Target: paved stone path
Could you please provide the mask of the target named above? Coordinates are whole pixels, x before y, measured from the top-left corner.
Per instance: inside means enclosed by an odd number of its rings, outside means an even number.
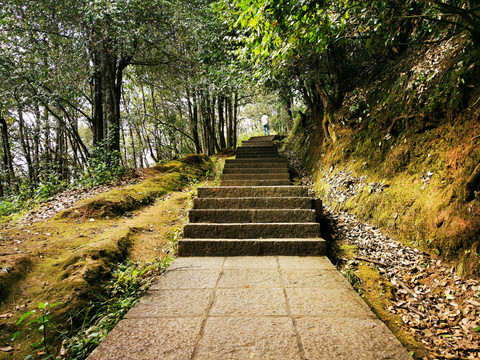
[[[220,188],[199,189],[199,196],[190,215],[190,224],[185,227],[185,238],[179,244],[179,256],[161,278],[115,328],[88,359],[203,359],[207,360],[226,359],[366,359],[412,359],[387,327],[371,311],[350,285],[324,255],[325,243],[320,237],[319,225],[315,221],[315,204],[300,187],[288,186],[289,180],[283,175],[264,177],[265,173],[280,174],[286,172],[286,166],[272,146],[271,137],[257,137],[238,149],[237,160],[227,163]],[[228,173],[241,176],[232,178]]]

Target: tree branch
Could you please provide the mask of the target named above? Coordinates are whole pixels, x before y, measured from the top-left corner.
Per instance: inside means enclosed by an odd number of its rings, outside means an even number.
[[[173,125],[169,124],[158,119],[157,117],[147,113],[145,115],[154,119],[159,123],[165,126],[171,127],[172,128],[180,133],[192,141],[194,141],[194,140],[190,135],[179,129]]]

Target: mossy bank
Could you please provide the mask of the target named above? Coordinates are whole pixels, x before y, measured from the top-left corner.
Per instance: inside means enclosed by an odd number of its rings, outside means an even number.
[[[186,188],[199,181],[213,170],[213,163],[210,158],[198,155],[190,155],[183,158],[150,168],[145,171],[145,180],[134,185],[113,190],[79,202],[72,208],[64,211],[48,221],[41,221],[28,225],[12,222],[1,231],[2,241],[9,244],[16,244],[16,250],[0,257],[0,266],[8,271],[2,272],[0,279],[0,292],[2,296],[0,314],[12,314],[0,319],[1,342],[16,348],[13,353],[0,353],[0,358],[19,359],[32,352],[29,346],[38,336],[25,332],[15,343],[11,342],[12,334],[23,326],[14,325],[23,312],[36,308],[40,302],[62,303],[53,310],[54,337],[77,328],[84,321],[86,305],[91,300],[102,296],[102,286],[109,281],[113,269],[126,260],[152,262],[163,255],[168,243],[168,235],[183,226],[192,194]]]
[[[460,275],[480,276],[480,165],[480,50],[460,37],[433,46],[411,49],[396,60],[383,64],[382,70],[362,80],[363,85],[347,95],[341,108],[336,115],[335,138],[327,141],[311,135],[320,132],[305,128],[305,122],[298,120],[286,146],[296,150],[314,174],[316,194],[335,209],[351,212],[361,219],[376,225],[397,240],[419,248],[451,262]]]

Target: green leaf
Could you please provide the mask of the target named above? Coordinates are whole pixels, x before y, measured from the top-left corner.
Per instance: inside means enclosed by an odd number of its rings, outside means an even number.
[[[31,345],[32,348],[36,349],[40,347],[43,343],[43,339],[40,340],[32,344]]]
[[[13,334],[12,341],[15,341],[18,336],[25,331],[23,330],[19,330],[21,331],[18,331]]]
[[[44,309],[46,305],[45,303],[41,302],[38,304],[38,309]]]
[[[480,326],[476,327],[473,329],[475,332],[480,332]]]
[[[20,318],[15,324],[15,325],[19,325],[26,318],[33,313],[37,312],[34,310],[27,312],[23,314]]]

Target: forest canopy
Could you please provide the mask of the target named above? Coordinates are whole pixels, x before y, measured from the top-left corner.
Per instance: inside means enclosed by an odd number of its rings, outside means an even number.
[[[119,176],[125,168],[143,167],[188,153],[213,153],[236,146],[240,127],[240,111],[260,89],[275,95],[285,114],[279,127],[289,130],[292,125],[294,103],[302,103],[302,120],[326,141],[336,141],[342,122],[336,115],[347,93],[354,90],[368,66],[396,56],[413,44],[443,41],[461,32],[468,33],[473,43],[478,44],[480,29],[479,3],[473,0],[411,0],[407,1],[349,0],[336,1],[301,0],[297,1],[277,0],[150,0],[29,1],[3,0],[0,9],[0,115],[1,141],[0,196],[44,197],[73,184],[95,185]]]
[[[48,196],[57,188],[79,181],[99,183],[118,175],[125,167],[142,167],[188,153],[211,153],[235,146],[237,133],[237,111],[239,104],[239,90],[244,86],[242,77],[230,69],[231,58],[227,51],[228,45],[224,38],[229,30],[213,13],[210,1],[118,0],[71,1],[65,2],[45,0],[27,2],[6,0],[0,8],[0,92],[0,122],[2,133],[0,197],[35,191],[40,196]]]

